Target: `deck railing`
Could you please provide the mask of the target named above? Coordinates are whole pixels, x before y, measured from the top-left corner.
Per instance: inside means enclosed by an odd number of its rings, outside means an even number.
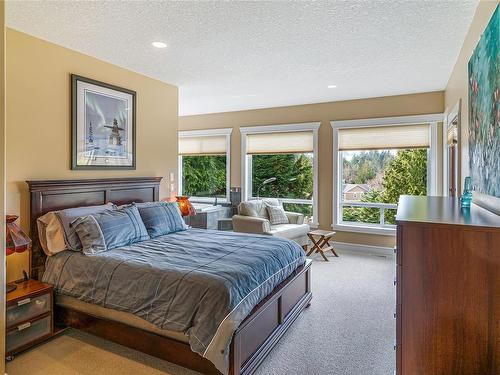
[[[392,209],[397,209],[397,204],[385,203],[366,202],[350,201],[344,201],[339,204],[343,207],[341,208],[348,207],[352,207],[375,208],[379,208],[379,225],[383,226],[394,227],[394,225],[385,223],[385,210]]]

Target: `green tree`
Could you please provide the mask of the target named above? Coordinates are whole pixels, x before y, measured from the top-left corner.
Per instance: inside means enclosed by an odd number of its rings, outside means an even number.
[[[226,196],[226,155],[208,155],[206,156],[183,156],[182,161],[183,167],[183,194],[191,196],[198,196],[209,197],[213,196],[222,197]]]
[[[368,183],[376,177],[394,157],[390,151],[364,151],[362,152],[357,152],[350,158],[344,158],[343,163],[343,175],[344,183],[359,184],[364,184]]]
[[[427,149],[413,149],[409,150],[399,151],[396,158],[389,164],[385,171],[383,182],[383,202],[388,203],[397,203],[399,199],[400,195],[419,195],[423,196],[427,195]],[[385,222],[391,224],[395,224],[395,218],[396,210],[386,210],[385,215]]]
[[[371,163],[366,160],[364,160],[359,167],[358,173],[355,178],[355,182],[353,183],[360,184],[364,184],[368,181],[374,178],[376,175],[375,167]]]
[[[313,169],[312,156],[307,154],[276,154],[272,155],[252,155],[252,187],[253,195],[257,197],[257,191],[262,182],[266,179],[272,177],[276,177],[276,181],[261,188],[259,196],[264,197],[290,198],[301,199],[312,199],[313,189]],[[283,203],[285,210],[289,211],[302,213],[307,216],[312,216],[312,205],[288,203]]]
[[[380,157],[379,153],[367,154],[368,158],[379,158],[379,165],[383,167],[382,191],[374,189],[362,196],[361,202],[382,203],[398,203],[400,195],[427,195],[427,149],[413,149],[398,151],[395,157],[391,156]],[[353,207],[346,207],[343,211],[343,220],[348,221],[370,223],[379,223],[380,219],[380,213],[378,208]],[[389,224],[395,224],[395,218],[396,210],[392,209],[387,209],[384,214],[385,222]],[[356,161],[354,157],[350,161],[359,164],[362,158],[358,158]],[[378,163],[374,159],[374,165]]]
[[[252,187],[253,195],[256,196],[259,187],[263,181],[271,177],[276,177],[276,181],[263,186],[260,191],[260,196],[265,197],[312,199],[313,189],[313,171],[312,158],[306,154],[274,154],[272,155],[252,155]]]
[[[380,212],[378,208],[356,207],[345,207],[343,211],[343,220],[346,221],[378,224],[380,221]],[[371,190],[364,194],[360,201],[363,202],[367,202],[371,203],[376,202],[382,202],[382,192],[377,190]]]
[[[383,201],[387,203],[397,203],[400,195],[427,195],[427,149],[413,149],[407,150],[399,151],[395,159],[390,162],[386,169],[382,185],[384,190],[383,197]]]

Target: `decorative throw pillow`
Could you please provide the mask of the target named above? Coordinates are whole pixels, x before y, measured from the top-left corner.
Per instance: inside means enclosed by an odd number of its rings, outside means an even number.
[[[58,211],[56,213],[62,225],[64,231],[64,235],[67,247],[69,250],[78,251],[82,250],[82,245],[77,234],[76,235],[75,229],[70,224],[78,218],[99,213],[101,212],[115,210],[116,206],[112,203],[108,203],[103,205],[82,207],[71,208]]]
[[[67,247],[64,236],[64,230],[60,221],[56,213],[52,211],[45,214],[37,219],[37,225],[39,241],[46,255],[51,256],[62,251],[67,250]]]
[[[97,221],[94,216],[90,215],[76,219],[72,224],[71,224],[77,234],[82,245],[82,250],[85,255],[92,255],[97,253],[102,252],[107,250],[106,242],[102,231]]]
[[[289,220],[282,206],[276,206],[267,204],[267,209],[271,225],[285,224],[289,224]]]
[[[187,226],[184,221],[181,214],[177,203],[173,202],[148,202],[146,203],[140,203],[136,204],[142,219],[149,235],[152,238],[171,233],[186,230]]]
[[[91,255],[100,252],[146,240],[150,238],[140,216],[138,209],[135,205],[130,205],[119,209],[86,216],[75,220],[71,225],[75,230],[78,235],[83,247],[83,252],[87,255]]]

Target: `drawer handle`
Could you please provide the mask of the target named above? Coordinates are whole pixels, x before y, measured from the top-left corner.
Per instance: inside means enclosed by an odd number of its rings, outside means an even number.
[[[397,277],[394,277],[394,280],[393,283],[395,287],[397,284]]]
[[[25,323],[21,325],[20,325],[17,327],[18,331],[21,331],[30,327],[32,325],[30,324],[32,323],[28,322],[26,323]]]
[[[27,304],[31,302],[31,299],[29,298],[28,298],[18,301],[17,305],[20,306]]]
[[[394,254],[397,254],[398,251],[396,245],[394,248]]]

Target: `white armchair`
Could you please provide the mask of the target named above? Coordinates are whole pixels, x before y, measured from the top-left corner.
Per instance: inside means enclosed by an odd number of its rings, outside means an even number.
[[[280,202],[276,199],[270,198],[260,200],[242,201],[238,207],[238,215],[233,215],[233,230],[237,232],[263,234],[286,238],[296,242],[303,247],[308,244],[308,239],[307,234],[310,230],[309,225],[304,223],[304,215],[299,213],[289,212],[285,212],[290,223],[284,224],[271,225],[266,207],[266,203],[275,206],[279,206]]]

